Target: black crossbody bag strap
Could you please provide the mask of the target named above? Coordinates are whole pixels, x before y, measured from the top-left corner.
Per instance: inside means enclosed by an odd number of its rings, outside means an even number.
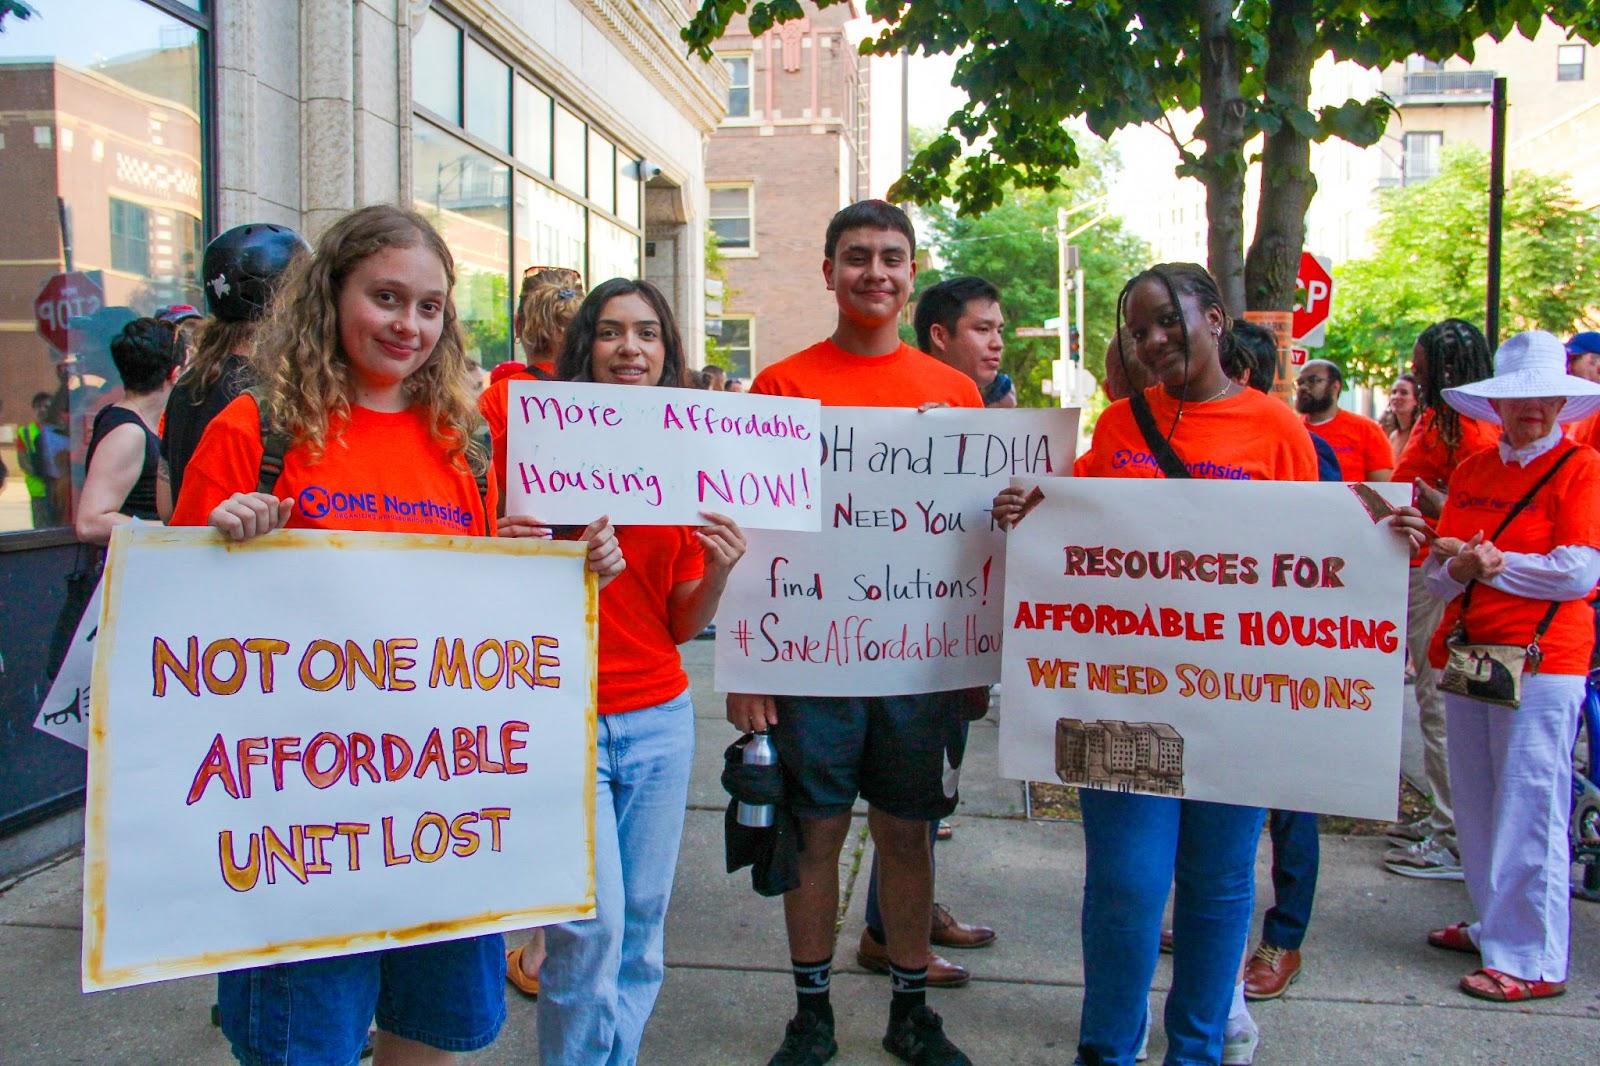
[[[1154,458],[1167,478],[1192,478],[1191,473],[1168,439],[1161,434],[1147,400],[1141,391],[1134,391],[1129,397],[1129,402],[1139,429]]]
[[[1579,450],[1577,446],[1573,446],[1556,460],[1553,464],[1513,506],[1489,538],[1490,543],[1497,540],[1510,524],[1532,501],[1541,488],[1552,479],[1565,463]],[[1462,594],[1462,605],[1457,627],[1462,643],[1470,643],[1466,630],[1466,619],[1473,588],[1477,582],[1473,580],[1467,584]],[[1560,601],[1552,602],[1536,629],[1532,643],[1536,645],[1550,625],[1561,605]]]

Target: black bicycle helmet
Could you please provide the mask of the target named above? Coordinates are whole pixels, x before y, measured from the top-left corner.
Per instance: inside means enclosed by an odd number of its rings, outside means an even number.
[[[296,256],[311,252],[306,242],[292,229],[274,224],[254,223],[234,227],[219,235],[206,247],[202,262],[202,282],[209,314],[223,320],[240,322],[258,320],[265,315],[277,279]]]

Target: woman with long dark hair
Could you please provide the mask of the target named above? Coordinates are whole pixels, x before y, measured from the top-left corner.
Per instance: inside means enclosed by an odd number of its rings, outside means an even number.
[[[1418,505],[1427,517],[1437,519],[1452,472],[1468,456],[1498,443],[1498,427],[1462,415],[1446,401],[1444,391],[1490,377],[1493,357],[1481,330],[1462,319],[1446,319],[1425,329],[1413,349],[1413,376],[1419,387],[1419,412],[1391,480],[1412,482]],[[1438,624],[1444,605],[1429,593],[1422,579],[1422,554],[1412,562],[1407,615],[1407,649],[1415,672],[1414,685],[1424,746],[1424,775],[1434,810],[1419,821],[1397,826],[1388,833],[1395,843],[1382,860],[1390,872],[1415,878],[1461,880],[1463,876],[1458,854],[1452,804],[1443,700],[1437,688],[1437,674],[1428,661],[1428,644]]]
[[[1255,857],[1265,811],[1222,803],[1084,789],[1080,792],[1087,852],[1082,928],[1085,984],[1078,1053],[1083,1064],[1131,1063],[1148,1030],[1147,1006],[1169,886],[1176,882],[1174,913],[1174,978],[1165,1009],[1168,1063],[1219,1062],[1252,914]],[[1120,343],[1112,358],[1138,361],[1155,376],[1156,384],[1108,407],[1096,424],[1087,477],[1184,477],[1315,481],[1317,461],[1308,432],[1286,405],[1232,380],[1224,369],[1233,341],[1230,319],[1213,278],[1198,265],[1178,263],[1155,266],[1129,280],[1118,301],[1119,329],[1125,316],[1130,349]],[[1020,514],[1023,492],[1009,488],[995,500],[995,518],[1009,528]],[[1150,435],[1140,429],[1140,421],[1152,422]]]
[[[564,1066],[630,1066],[638,1057],[640,1042],[664,977],[664,927],[684,821],[694,744],[693,710],[678,647],[704,629],[714,613],[732,568],[745,551],[744,534],[732,519],[707,512],[705,526],[626,526],[616,532],[627,566],[599,598],[597,772],[594,834],[596,918],[548,927],[540,983],[538,1036],[541,1061]],[[653,387],[678,387],[685,356],[670,304],[648,281],[611,279],[592,289],[568,327],[556,370],[560,380]],[[521,525],[518,535],[540,535],[545,531],[536,519],[508,515],[501,527]]]

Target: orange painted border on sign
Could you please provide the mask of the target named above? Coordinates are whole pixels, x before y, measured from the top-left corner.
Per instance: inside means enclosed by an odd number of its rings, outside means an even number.
[[[107,970],[103,962],[106,916],[106,857],[107,771],[112,750],[109,723],[109,673],[115,645],[122,570],[133,528],[125,525],[113,534],[103,576],[104,588],[92,681],[84,860],[82,986],[85,992],[253,966],[441,941],[463,936],[516,930],[544,922],[594,917],[596,888],[594,860],[598,674],[598,579],[585,567],[585,622],[588,634],[585,773],[582,794],[588,863],[587,892],[581,900],[504,912],[489,912],[398,929],[375,930],[301,939]],[[345,550],[353,548],[404,551],[429,550],[484,556],[554,556],[586,560],[587,549],[583,542],[413,534],[280,530],[244,543],[226,542],[214,529],[167,527],[138,526],[139,547],[161,550],[224,546],[229,551],[249,552]]]

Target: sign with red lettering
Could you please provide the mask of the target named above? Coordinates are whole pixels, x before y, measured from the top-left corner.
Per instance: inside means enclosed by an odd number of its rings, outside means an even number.
[[[34,313],[37,332],[57,354],[67,355],[69,343],[69,324],[73,318],[91,315],[102,308],[104,291],[94,276],[82,272],[56,274],[47,280],[34,302]]]
[[[577,543],[393,534],[284,531],[226,547],[214,531],[134,524],[115,532],[105,574],[90,715],[82,971],[85,991],[287,961],[340,955],[593,917],[597,587]],[[201,582],[211,593],[200,598],[174,592],[172,573]]]
[[[1074,458],[1079,409],[1042,410],[904,409],[826,407],[821,410],[823,527],[817,534],[765,531],[749,534],[747,553],[730,576],[717,616],[716,685],[720,691],[797,695],[885,695],[931,692],[992,684],[999,679],[1005,542],[988,515],[992,499],[1014,474],[1050,478],[1068,475]]]
[[[1002,776],[1094,788],[1386,820],[1395,816],[1402,707],[1408,552],[1382,518],[1409,499],[1409,486],[1153,479],[1077,479],[1054,483],[1017,479],[1025,490],[1040,485],[1043,496],[1008,537],[1000,762]]]
[[[1330,259],[1303,251],[1296,280],[1298,299],[1293,311],[1293,336],[1300,347],[1321,347],[1325,340],[1325,327],[1331,311],[1334,283],[1331,275],[1332,263]]]
[[[605,514],[617,525],[699,525],[705,511],[728,515],[748,529],[818,530],[822,512],[817,465],[819,404],[813,400],[697,390],[565,382],[517,381],[509,390],[507,456],[506,512],[562,524],[585,524]]]

